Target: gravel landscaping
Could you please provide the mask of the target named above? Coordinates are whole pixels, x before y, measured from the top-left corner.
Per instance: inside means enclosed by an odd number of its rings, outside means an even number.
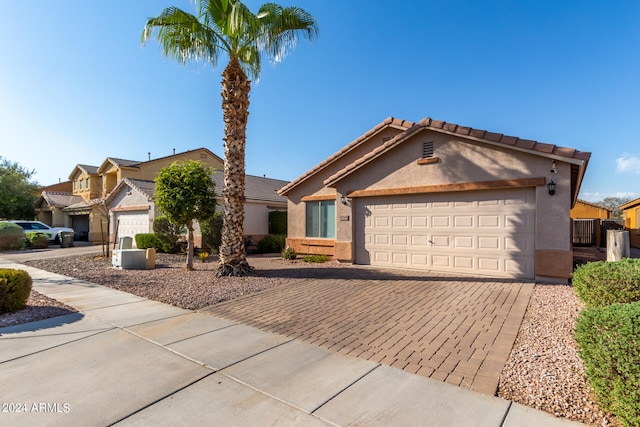
[[[571,286],[536,284],[529,305],[511,354],[501,375],[499,396],[562,417],[592,425],[619,425],[615,419],[604,414],[589,394],[584,373],[584,366],[577,353],[577,346],[573,338],[575,319],[582,307]],[[155,270],[119,270],[111,267],[111,261],[101,256],[83,256],[45,259],[26,262],[30,266],[104,285],[140,296],[187,309],[199,309],[213,304],[287,283],[299,275],[300,268],[349,268],[334,262],[319,264],[286,261],[276,257],[251,258],[250,262],[257,270],[256,276],[240,278],[214,278],[215,258],[203,264],[196,258],[193,271],[184,271],[185,256],[158,254]],[[73,309],[34,292],[25,309],[16,313],[0,315],[0,327],[71,313]],[[261,270],[260,266],[266,263],[272,268]]]

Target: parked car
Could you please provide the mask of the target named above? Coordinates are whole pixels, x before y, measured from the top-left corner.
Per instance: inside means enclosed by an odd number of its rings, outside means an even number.
[[[39,221],[13,220],[8,221],[16,224],[23,228],[27,232],[41,232],[47,234],[50,242],[54,242],[56,244],[60,243],[60,232],[74,232],[73,228],[61,227],[51,227]]]

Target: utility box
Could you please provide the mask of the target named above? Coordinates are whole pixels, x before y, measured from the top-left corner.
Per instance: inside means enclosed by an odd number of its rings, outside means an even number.
[[[132,249],[132,238],[130,237],[121,237],[119,240],[119,249],[123,250],[124,249]]]
[[[112,255],[112,265],[117,268],[122,269],[146,269],[147,264],[146,255],[146,250],[140,249],[119,249],[117,250],[113,250]]]

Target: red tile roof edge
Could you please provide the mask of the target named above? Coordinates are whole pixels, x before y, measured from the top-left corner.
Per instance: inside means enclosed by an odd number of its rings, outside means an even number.
[[[348,165],[323,181],[324,184],[330,186],[347,174],[357,169],[378,155],[395,145],[405,140],[417,132],[424,129],[429,129],[438,132],[445,132],[462,135],[469,137],[478,139],[509,148],[516,147],[528,150],[536,151],[543,154],[550,154],[554,156],[580,160],[585,162],[589,160],[591,153],[587,152],[582,152],[572,148],[560,147],[553,145],[506,135],[468,127],[462,127],[457,124],[434,120],[427,116],[416,125],[406,130],[392,139]]]
[[[397,118],[391,117],[387,117],[386,119],[369,130],[351,142],[335,153],[319,163],[305,173],[278,190],[278,195],[283,195],[304,181],[318,172],[330,163],[341,157],[358,146],[370,137],[388,126],[399,126],[408,129],[415,126],[415,123]]]

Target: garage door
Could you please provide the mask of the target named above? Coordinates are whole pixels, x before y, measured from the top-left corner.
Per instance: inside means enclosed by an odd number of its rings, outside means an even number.
[[[133,243],[135,246],[135,234],[150,233],[150,228],[149,215],[148,211],[141,212],[135,211],[130,212],[121,212],[116,214],[116,224],[119,220],[117,235],[118,239],[122,237],[130,237],[134,239]]]
[[[535,200],[534,188],[521,189],[376,197],[355,199],[355,235],[356,263],[361,264],[419,269],[500,277],[534,278]]]

